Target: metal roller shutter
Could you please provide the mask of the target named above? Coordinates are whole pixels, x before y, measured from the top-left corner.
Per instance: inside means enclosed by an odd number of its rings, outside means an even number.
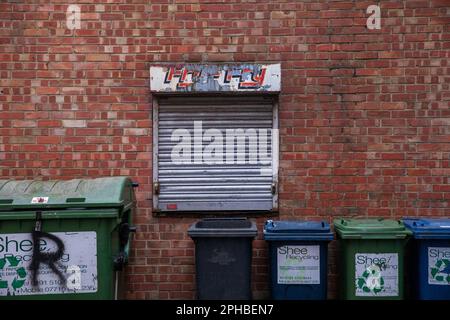
[[[278,135],[272,138],[273,129],[277,128],[276,105],[271,96],[235,97],[215,96],[211,97],[161,97],[154,109],[154,157],[154,183],[155,189],[154,206],[156,211],[227,211],[231,210],[252,211],[273,211],[277,206],[276,189],[278,162]],[[216,153],[215,161],[208,161],[205,155],[206,147],[213,141],[220,143],[220,140],[206,139],[204,136],[208,129],[215,129],[214,133],[222,135],[223,148],[223,155]],[[182,161],[174,162],[174,150],[176,146],[186,148],[182,150],[192,152]],[[192,139],[183,142],[173,132],[177,129],[189,134]],[[194,126],[200,135],[194,138]],[[231,144],[230,132],[236,134]],[[266,145],[261,145],[261,141],[267,141]],[[198,157],[201,152],[202,158]]]

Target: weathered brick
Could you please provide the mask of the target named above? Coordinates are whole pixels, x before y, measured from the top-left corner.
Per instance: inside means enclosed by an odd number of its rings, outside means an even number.
[[[106,54],[87,54],[86,57],[86,61],[110,61],[111,57],[110,55]]]
[[[131,250],[127,294],[129,299],[195,299],[195,265],[192,240],[186,235],[187,227],[199,217],[185,216],[157,218],[152,216],[152,129],[152,98],[149,88],[149,66],[155,63],[282,63],[282,89],[279,97],[280,151],[279,219],[323,219],[330,221],[335,215],[400,217],[406,215],[442,216],[448,214],[450,162],[448,57],[450,48],[448,0],[406,0],[381,2],[381,30],[367,30],[367,6],[374,3],[363,1],[231,1],[124,1],[120,4],[87,0],[82,3],[81,30],[68,30],[65,25],[67,4],[30,4],[23,1],[0,3],[0,178],[30,179],[40,175],[49,180],[117,175],[129,175],[141,185],[136,191],[138,210],[134,222],[139,228]],[[254,245],[253,276],[253,295],[261,299],[269,297],[266,242],[262,240],[261,230],[268,215],[252,215],[258,223],[259,233]],[[335,245],[332,241],[330,248],[329,297],[337,297]]]
[[[74,127],[77,128],[86,127],[86,121],[84,120],[62,120],[62,126],[68,128]]]

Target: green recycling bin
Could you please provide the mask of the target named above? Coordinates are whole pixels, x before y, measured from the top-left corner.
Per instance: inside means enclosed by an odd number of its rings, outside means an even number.
[[[122,270],[128,259],[130,232],[134,231],[131,221],[135,208],[135,201],[133,189],[135,185],[128,177],[109,177],[93,179],[77,179],[64,181],[0,180],[0,299],[120,299],[124,290],[123,274]]]
[[[405,227],[401,221],[380,218],[376,219],[337,219],[333,221],[338,240],[340,287],[340,295],[343,300],[400,300],[404,298],[404,253],[406,243],[411,232]]]

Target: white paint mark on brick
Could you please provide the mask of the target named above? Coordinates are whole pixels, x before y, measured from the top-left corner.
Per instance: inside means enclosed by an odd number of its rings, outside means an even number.
[[[368,29],[371,30],[377,29],[381,29],[381,10],[379,6],[377,5],[370,5],[365,12],[369,14],[372,13],[368,18],[366,24]]]
[[[64,127],[77,127],[79,128],[86,127],[86,121],[84,120],[63,120],[62,122]]]
[[[81,29],[81,10],[79,6],[77,5],[69,5],[66,12],[66,25],[69,30]]]

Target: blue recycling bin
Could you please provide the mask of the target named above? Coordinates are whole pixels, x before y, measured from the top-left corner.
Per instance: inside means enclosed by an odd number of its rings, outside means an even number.
[[[408,218],[403,220],[404,223],[413,233],[414,238],[411,255],[413,262],[411,263],[414,267],[411,271],[410,277],[414,294],[413,298],[424,300],[450,300],[450,219],[432,219]]]
[[[333,234],[330,230],[329,224],[325,222],[303,221],[276,221],[268,220],[265,225],[264,230],[264,238],[268,243],[269,247],[270,265],[271,291],[272,299],[279,300],[325,300],[327,297],[327,266],[328,244],[333,238]]]

